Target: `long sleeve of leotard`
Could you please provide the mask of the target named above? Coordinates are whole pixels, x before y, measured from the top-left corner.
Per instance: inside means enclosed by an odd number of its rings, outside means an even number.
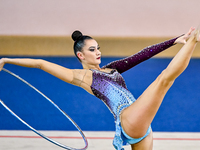
[[[148,59],[161,52],[174,45],[175,40],[180,37],[181,36],[174,38],[161,43],[150,46],[147,47],[135,54],[131,56],[127,57],[126,58],[114,61],[102,67],[103,68],[110,68],[115,69],[120,73],[122,73],[126,71],[140,63]]]

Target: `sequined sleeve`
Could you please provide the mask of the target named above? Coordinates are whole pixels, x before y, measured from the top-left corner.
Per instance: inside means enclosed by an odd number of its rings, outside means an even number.
[[[149,46],[145,48],[139,52],[131,56],[127,57],[126,58],[114,61],[102,67],[103,68],[110,68],[115,69],[120,73],[122,73],[126,71],[140,63],[148,59],[161,52],[174,45],[175,40],[181,36],[174,38],[164,42],[150,46]]]

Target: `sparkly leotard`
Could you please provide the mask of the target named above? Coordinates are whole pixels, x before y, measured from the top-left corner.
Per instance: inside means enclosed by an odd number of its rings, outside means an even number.
[[[136,143],[140,141],[144,138],[150,133],[151,128],[150,126],[147,132],[147,134],[143,137],[138,139],[134,139],[133,138],[134,142],[129,143],[126,135],[125,137],[123,133],[124,132],[120,124],[120,114],[123,109],[131,105],[136,100],[131,93],[127,88],[124,80],[120,73],[122,73],[140,63],[148,59],[162,51],[172,46],[178,37],[173,39],[172,39],[146,48],[136,54],[126,58],[112,62],[101,68],[109,68],[114,69],[109,73],[91,69],[93,73],[93,81],[91,87],[93,94],[104,102],[114,116],[115,120],[116,127],[116,131],[115,136],[113,142],[114,147],[118,150],[123,150],[122,146],[128,144],[132,144]]]

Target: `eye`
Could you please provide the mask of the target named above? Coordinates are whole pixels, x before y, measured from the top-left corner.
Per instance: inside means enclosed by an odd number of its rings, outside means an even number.
[[[100,49],[99,45],[97,48],[92,46],[92,47],[89,48],[89,51],[93,52],[97,49],[98,51]]]
[[[89,49],[91,52],[95,51],[95,48],[91,48]]]

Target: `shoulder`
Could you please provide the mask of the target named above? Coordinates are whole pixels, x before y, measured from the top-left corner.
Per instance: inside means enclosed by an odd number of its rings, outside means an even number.
[[[93,79],[93,72],[91,70],[85,69],[75,69],[71,70],[73,71],[73,79],[71,83],[71,84],[81,87],[91,94],[93,94],[91,90],[91,87]]]
[[[91,79],[90,78],[92,79],[92,71],[87,69],[72,69],[73,75],[73,79],[71,83],[75,85],[80,86],[82,82],[83,82],[87,79]]]

